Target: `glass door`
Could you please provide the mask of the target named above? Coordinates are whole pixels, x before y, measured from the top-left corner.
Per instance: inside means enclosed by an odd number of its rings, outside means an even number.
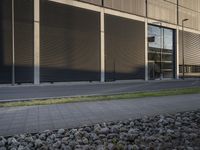
[[[174,78],[175,68],[175,63],[174,59],[175,54],[174,47],[174,31],[170,29],[159,27],[160,26],[149,25],[148,28],[148,71],[148,76],[150,80],[162,79],[167,78]]]

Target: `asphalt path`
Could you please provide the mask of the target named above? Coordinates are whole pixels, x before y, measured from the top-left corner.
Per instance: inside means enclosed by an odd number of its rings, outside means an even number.
[[[114,94],[125,93],[143,91],[155,91],[167,89],[183,88],[190,87],[200,87],[200,79],[196,79],[192,80],[188,80],[182,81],[184,80],[152,81],[124,81],[112,82],[102,83],[98,82],[88,83],[79,83],[47,84],[43,84],[35,86],[33,85],[28,85],[6,86],[0,86],[0,102],[9,101],[29,100],[36,99],[58,98],[65,97],[83,96],[90,95],[105,95]]]

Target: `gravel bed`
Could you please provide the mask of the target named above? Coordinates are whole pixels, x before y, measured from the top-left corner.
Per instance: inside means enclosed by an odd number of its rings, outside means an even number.
[[[43,132],[35,134],[26,134],[16,135],[12,137],[0,137],[0,150],[4,150],[8,149],[13,150],[32,150],[36,149],[43,150],[52,149],[73,150],[71,149],[80,150],[137,150],[141,149],[152,150],[166,149],[173,150],[171,149],[182,150],[200,150],[200,110],[195,111],[185,112],[173,114],[160,115],[131,120],[105,123],[92,125],[93,126],[84,126],[79,128],[69,129],[61,129],[54,131],[47,130]]]

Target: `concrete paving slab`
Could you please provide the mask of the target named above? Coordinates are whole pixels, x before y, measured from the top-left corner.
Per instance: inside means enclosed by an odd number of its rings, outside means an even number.
[[[182,111],[187,111],[191,110],[200,109],[200,94],[195,94],[191,95],[168,96],[164,97],[155,97],[143,98],[131,100],[117,100],[107,101],[89,102],[71,103],[58,105],[36,106],[24,107],[4,108],[0,108],[0,114],[3,114],[3,116],[0,120],[0,135],[6,136],[16,134],[36,132],[42,131],[48,129],[71,128],[81,126],[88,124],[88,125],[101,122],[105,122],[121,120],[125,120],[131,118],[138,118],[147,115],[152,115],[168,113],[174,113]],[[23,116],[22,112],[31,112]]]

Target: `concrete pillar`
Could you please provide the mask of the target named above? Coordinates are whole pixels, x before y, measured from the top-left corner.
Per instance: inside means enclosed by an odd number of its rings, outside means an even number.
[[[176,66],[175,69],[176,73],[175,71],[175,78],[178,79],[179,79],[179,27],[177,27],[176,32],[176,40],[175,38],[176,42],[176,54],[175,52],[176,56],[175,59],[176,57],[175,63],[176,61],[175,66]]]
[[[146,18],[145,21],[145,80],[148,81],[148,23]]]
[[[40,0],[34,0],[34,84],[40,84]]]
[[[104,8],[101,8],[101,12],[100,15],[101,13],[100,17],[101,15],[100,19],[101,17],[100,22],[100,26],[101,34],[100,32],[101,36],[101,82],[105,82],[105,36],[104,29],[105,31],[104,18]]]

